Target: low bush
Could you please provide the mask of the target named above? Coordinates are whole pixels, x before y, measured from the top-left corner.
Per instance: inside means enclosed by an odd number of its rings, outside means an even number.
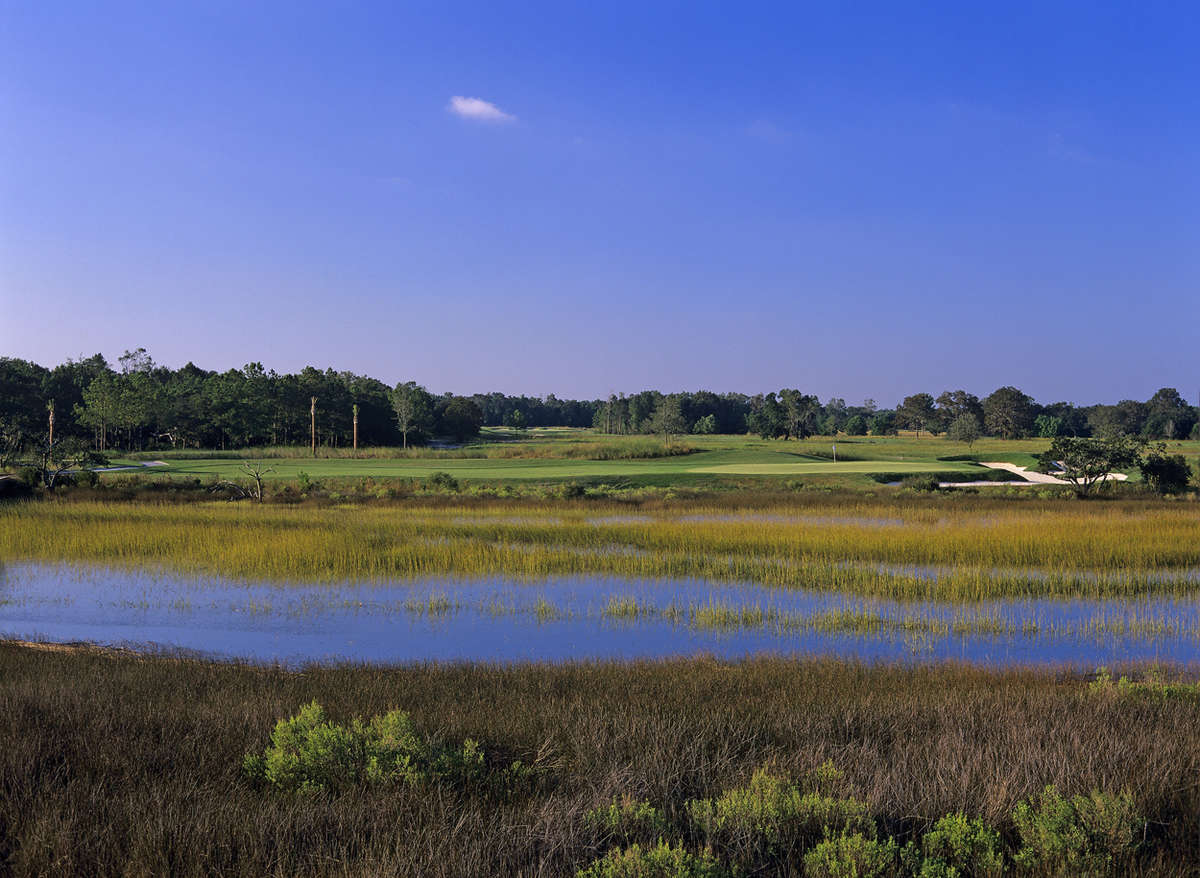
[[[627,841],[636,838],[657,838],[668,830],[668,822],[661,811],[647,802],[625,797],[618,801],[613,802],[606,807],[591,810],[586,813],[585,819],[588,824],[607,834]]]
[[[328,721],[320,705],[314,701],[302,707],[296,715],[278,722],[271,736],[271,742],[262,755],[247,754],[242,764],[250,780],[290,792],[304,792],[327,789],[341,789],[360,782],[375,783],[401,781],[412,783],[432,779],[460,782],[480,778],[484,773],[484,758],[476,742],[468,738],[459,749],[433,747],[418,736],[407,714],[397,710],[373,718],[367,724],[355,717],[350,726],[342,726]]]
[[[460,488],[459,482],[449,473],[442,471],[438,471],[429,476],[427,483],[428,490],[449,493],[457,493]]]
[[[672,846],[661,840],[655,846],[643,848],[636,844],[624,849],[614,849],[604,856],[576,873],[576,878],[728,878],[729,874],[709,852],[694,854],[686,850],[682,845]]]
[[[811,878],[882,878],[896,873],[897,848],[894,839],[880,841],[860,833],[837,835],[823,840],[810,850],[804,857],[805,875]]]
[[[697,828],[709,842],[729,852],[733,860],[740,865],[748,865],[766,858],[790,861],[796,854],[830,833],[864,832],[873,834],[875,828],[865,803],[852,798],[839,798],[825,793],[819,788],[806,792],[791,782],[763,768],[755,771],[748,786],[727,791],[717,798],[692,800],[687,803],[688,813]]]
[[[971,819],[960,812],[941,817],[918,843],[913,841],[903,849],[902,858],[906,869],[919,878],[996,878],[1004,874],[1004,857],[1000,835],[978,818]]]
[[[937,492],[940,488],[939,479],[933,475],[916,475],[908,476],[901,480],[900,486],[906,490],[918,492]]]
[[[1021,802],[1013,812],[1013,820],[1022,843],[1014,858],[1016,863],[1036,875],[1095,875],[1108,874],[1128,863],[1137,847],[1145,822],[1136,812],[1131,796],[1127,792],[1116,796],[1095,790],[1088,795],[1078,795],[1069,799],[1061,795],[1055,787],[1047,785],[1036,802]]]

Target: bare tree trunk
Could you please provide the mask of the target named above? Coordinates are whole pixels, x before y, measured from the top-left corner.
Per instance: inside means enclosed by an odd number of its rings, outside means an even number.
[[[48,421],[49,443],[52,447],[54,440],[55,412],[55,405],[54,400],[50,400],[48,407]]]
[[[311,396],[310,415],[311,447],[312,456],[316,458],[316,441],[315,418],[315,407],[317,396]]]
[[[358,404],[353,404],[353,449],[356,453],[358,446],[358,418],[359,408]]]

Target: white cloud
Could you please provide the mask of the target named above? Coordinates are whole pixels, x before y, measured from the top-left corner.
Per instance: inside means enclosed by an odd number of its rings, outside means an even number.
[[[515,116],[503,111],[494,104],[476,97],[453,96],[446,107],[448,111],[463,118],[479,121],[494,122],[509,122],[517,120]]]

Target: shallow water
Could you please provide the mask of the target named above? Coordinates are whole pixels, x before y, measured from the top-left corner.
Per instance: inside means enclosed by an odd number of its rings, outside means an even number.
[[[1200,659],[1200,595],[1127,601],[997,600],[968,606],[925,602],[902,603],[833,594],[691,580],[634,580],[594,577],[523,581],[507,577],[276,585],[135,569],[23,563],[0,569],[0,636],[63,642],[78,641],[177,648],[218,656],[299,664],[314,661],[410,662],[427,660],[548,661],[601,658],[629,659],[710,654],[731,659],[761,653],[822,655],[887,661],[965,660],[993,665],[1066,664],[1089,668],[1131,660],[1190,662]]]

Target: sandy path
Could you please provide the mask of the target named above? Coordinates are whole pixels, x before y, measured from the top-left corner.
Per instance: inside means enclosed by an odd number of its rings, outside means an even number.
[[[982,466],[994,469],[999,469],[1011,472],[1021,477],[1030,483],[1060,485],[1070,485],[1070,482],[1051,475],[1028,470],[1028,468],[1004,462],[980,462]],[[1101,480],[1125,481],[1128,477],[1122,473],[1108,473]]]

